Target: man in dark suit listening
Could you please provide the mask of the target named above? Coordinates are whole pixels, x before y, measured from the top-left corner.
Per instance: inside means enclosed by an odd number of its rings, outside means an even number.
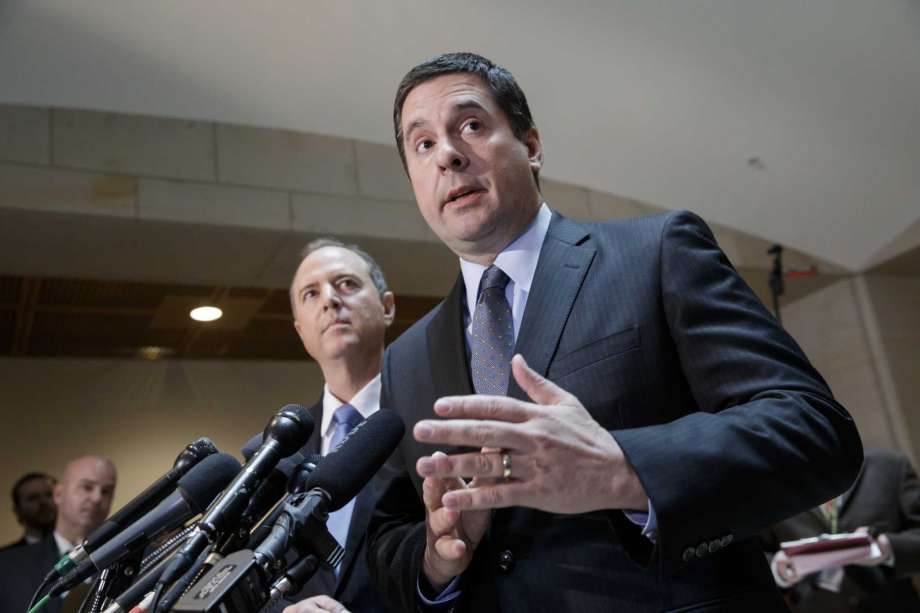
[[[787,600],[795,613],[920,612],[920,596],[912,583],[911,576],[920,573],[920,481],[907,456],[893,451],[867,448],[863,467],[850,489],[824,504],[772,526],[764,535],[768,550],[776,551],[782,542],[829,533],[842,533],[866,530],[873,534],[879,547],[879,555],[856,564],[830,569],[808,576],[797,576],[794,570],[781,569],[789,559],[781,552],[776,554],[773,569],[776,582],[787,589]]]
[[[331,239],[320,239],[310,243],[306,248],[290,289],[295,328],[307,352],[320,365],[325,381],[322,400],[310,409],[317,425],[304,449],[307,454],[328,453],[348,431],[380,408],[380,369],[386,330],[395,317],[395,300],[377,263],[363,249]],[[311,613],[315,611],[342,611],[371,612],[388,610],[380,601],[367,569],[365,530],[376,499],[370,487],[365,487],[353,501],[330,516],[327,526],[345,550],[345,556],[334,572],[321,568],[293,599],[300,601],[284,609],[285,613]]]
[[[22,537],[16,541],[0,548],[0,552],[13,547],[18,547],[36,543],[46,537],[54,528],[56,519],[56,507],[53,500],[53,488],[55,481],[53,477],[41,472],[30,472],[17,479],[11,491],[14,513],[18,522],[23,526],[24,532]]]
[[[65,469],[60,482],[54,485],[53,497],[58,510],[55,527],[52,533],[36,544],[10,549],[0,553],[0,612],[24,612],[30,599],[45,577],[60,557],[82,542],[86,536],[101,525],[109,514],[116,483],[116,470],[111,461],[101,456],[87,455],[72,460]],[[61,600],[56,599],[49,602],[42,611],[57,613],[61,608]]]
[[[855,425],[799,349],[738,276],[699,217],[683,212],[636,220],[580,224],[553,213],[540,194],[538,179],[544,152],[524,95],[509,72],[474,54],[445,54],[413,68],[400,83],[394,108],[396,139],[421,213],[432,230],[460,259],[460,275],[448,298],[389,346],[382,366],[383,400],[415,428],[380,475],[381,498],[369,528],[372,571],[385,596],[406,610],[421,608],[479,611],[771,611],[784,609],[756,538],[763,527],[836,495],[851,483],[863,458]]]

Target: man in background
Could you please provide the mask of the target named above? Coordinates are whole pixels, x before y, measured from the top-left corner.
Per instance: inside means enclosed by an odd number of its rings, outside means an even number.
[[[773,561],[774,580],[785,592],[787,602],[795,613],[887,612],[891,613],[920,611],[920,597],[910,577],[920,573],[920,481],[908,458],[899,452],[867,448],[863,466],[856,480],[848,491],[822,505],[779,523],[765,533],[766,546],[769,551],[777,551],[781,542],[827,534],[866,531],[874,535],[880,554],[860,563],[833,568],[806,576],[798,575],[785,553],[779,550]]]
[[[25,611],[31,597],[58,559],[82,542],[89,534],[103,523],[109,513],[116,485],[116,470],[114,464],[107,458],[95,455],[85,455],[72,460],[67,464],[60,482],[53,487],[53,498],[58,510],[53,532],[38,543],[0,552],[0,611],[7,612]],[[57,613],[60,609],[60,600],[50,601],[43,610],[49,613]]]
[[[356,425],[380,409],[380,370],[386,330],[395,318],[395,300],[377,263],[359,247],[328,238],[311,242],[305,249],[290,288],[294,326],[307,352],[319,365],[325,380],[322,399],[310,409],[317,426],[304,448],[305,453],[327,455]],[[327,528],[345,550],[344,558],[335,570],[319,569],[292,601],[300,601],[284,609],[285,613],[311,613],[319,611],[353,611],[364,612],[386,611],[370,579],[367,567],[365,530],[376,499],[370,487],[365,487],[354,500],[330,515]]]
[[[56,482],[54,478],[42,472],[29,472],[18,479],[11,490],[11,496],[13,504],[13,511],[19,524],[23,526],[24,532],[20,539],[1,548],[0,552],[13,547],[19,547],[39,542],[54,529],[57,511],[53,498],[53,488]]]

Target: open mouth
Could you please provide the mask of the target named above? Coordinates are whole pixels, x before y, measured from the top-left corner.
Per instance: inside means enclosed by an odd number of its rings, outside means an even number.
[[[445,204],[449,204],[455,202],[464,198],[467,196],[485,191],[480,188],[461,188],[449,192],[447,200],[446,199]]]

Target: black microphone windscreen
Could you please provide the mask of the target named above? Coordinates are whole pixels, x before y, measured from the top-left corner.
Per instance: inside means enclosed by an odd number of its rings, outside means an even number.
[[[304,486],[304,492],[317,487],[325,490],[330,496],[329,512],[337,510],[358,494],[363,486],[372,479],[374,475],[396,448],[403,435],[405,429],[401,418],[393,411],[381,409],[356,426],[337,448],[324,457],[322,462],[311,472]]]
[[[278,445],[278,452],[282,458],[293,454],[304,445],[314,429],[314,420],[308,409],[296,404],[288,404],[283,407],[272,419],[266,427],[263,433],[263,438],[268,437],[274,439]]]
[[[293,473],[296,467],[314,454],[304,455],[300,451],[280,460],[274,470],[284,475],[285,479],[289,479]],[[261,447],[263,438],[261,433],[254,436],[242,447],[241,452],[244,459],[248,461],[257,450]]]
[[[177,487],[182,489],[185,499],[196,513],[201,513],[233,479],[241,470],[240,464],[232,455],[225,453],[217,453],[206,457],[197,464],[179,480]]]

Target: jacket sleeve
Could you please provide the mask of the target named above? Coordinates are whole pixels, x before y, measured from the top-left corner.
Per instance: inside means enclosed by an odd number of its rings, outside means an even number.
[[[755,536],[767,526],[830,499],[850,486],[862,461],[862,445],[851,417],[833,398],[827,386],[789,334],[785,332],[732,267],[702,219],[688,212],[677,212],[667,217],[660,237],[659,278],[664,314],[689,389],[699,410],[689,407],[683,417],[667,423],[611,432],[636,470],[659,516],[655,550],[632,548],[632,555],[647,564],[657,558],[664,572],[671,572],[737,540]]]

